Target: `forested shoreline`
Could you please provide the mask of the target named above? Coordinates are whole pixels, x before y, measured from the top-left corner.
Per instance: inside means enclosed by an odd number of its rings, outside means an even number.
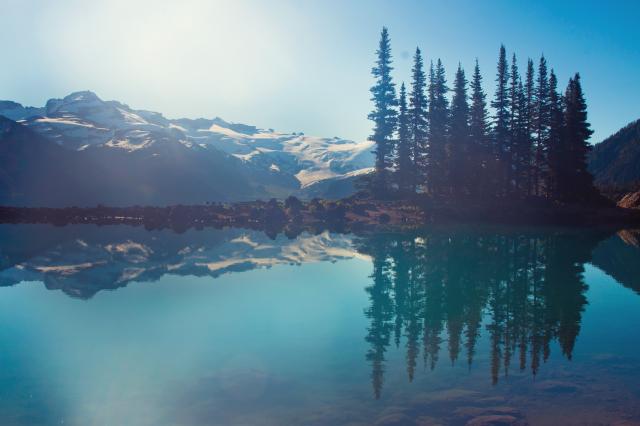
[[[275,200],[238,203],[214,203],[203,205],[189,205],[110,207],[106,206],[55,208],[21,207],[0,206],[0,224],[48,224],[63,226],[71,224],[124,225],[142,226],[149,230],[170,228],[179,233],[191,228],[201,229],[206,227],[221,228],[230,227],[261,230],[272,236],[282,233],[293,237],[305,231],[314,233],[325,230],[342,233],[348,233],[369,230],[402,230],[419,228],[436,224],[457,223],[538,226],[600,227],[613,229],[640,224],[640,210],[594,205],[571,204],[559,206],[555,202],[543,199],[533,200],[513,200],[508,203],[487,202],[480,199],[436,199],[429,197],[413,199],[372,200],[362,192],[353,197],[336,201],[316,199],[309,201],[302,201],[292,196],[283,201]]]
[[[533,59],[527,59],[525,75],[521,78],[516,53],[509,60],[504,45],[500,47],[496,75],[496,91],[489,105],[482,85],[483,79],[477,58],[470,82],[462,66],[458,65],[452,90],[448,86],[442,60],[431,61],[427,75],[421,49],[415,48],[410,86],[402,82],[398,94],[392,74],[393,67],[390,37],[387,29],[383,27],[372,73],[376,81],[371,91],[374,110],[367,116],[374,124],[371,140],[375,142],[375,172],[365,186],[374,198],[412,198],[418,195],[452,199],[468,197],[493,200],[541,198],[564,203],[596,204],[604,202],[593,183],[593,178],[587,169],[587,156],[591,147],[588,141],[593,132],[587,120],[587,107],[578,72],[570,79],[563,95],[559,93],[557,76],[542,55],[535,67]]]
[[[451,90],[448,85],[442,60],[431,61],[427,72],[421,49],[416,47],[409,86],[401,82],[398,92],[392,75],[393,67],[389,32],[383,27],[372,73],[375,79],[371,92],[374,109],[367,117],[374,123],[371,139],[375,144],[375,165],[373,173],[359,177],[357,194],[340,200],[300,200],[293,196],[284,200],[161,206],[37,208],[0,206],[0,223],[49,223],[60,225],[75,223],[143,225],[151,229],[170,228],[182,230],[192,227],[243,227],[295,234],[303,230],[326,229],[349,232],[367,227],[415,227],[437,222],[487,222],[503,224],[540,225],[614,226],[640,224],[640,210],[618,208],[599,193],[587,168],[587,159],[592,131],[587,120],[587,107],[579,73],[571,77],[563,94],[558,89],[558,77],[542,55],[537,65],[529,58],[522,76],[515,53],[509,60],[505,46],[499,48],[495,93],[489,102],[483,87],[483,78],[477,58],[470,81],[459,63]]]

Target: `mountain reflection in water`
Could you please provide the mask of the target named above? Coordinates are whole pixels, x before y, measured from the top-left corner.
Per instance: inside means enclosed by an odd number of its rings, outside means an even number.
[[[117,289],[133,281],[155,281],[167,274],[216,277],[229,272],[238,272],[281,264],[300,264],[306,262],[332,261],[360,256],[353,247],[351,236],[325,233],[314,235],[303,234],[294,240],[281,235],[273,239],[261,232],[232,229],[219,230],[207,229],[199,231],[192,229],[180,234],[169,230],[148,231],[140,227],[120,226],[101,227],[81,225],[54,227],[46,225],[0,225],[0,285],[12,285],[24,281],[42,281],[48,289],[59,289],[72,297],[88,299],[100,291]]]

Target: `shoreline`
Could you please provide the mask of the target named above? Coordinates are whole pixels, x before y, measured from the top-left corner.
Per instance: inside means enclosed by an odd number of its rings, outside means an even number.
[[[71,224],[90,224],[105,225],[124,224],[144,227],[149,230],[171,228],[179,232],[192,228],[212,227],[216,228],[235,227],[263,230],[269,233],[283,233],[296,234],[303,231],[328,230],[343,232],[396,229],[412,229],[441,224],[482,224],[528,226],[551,226],[597,228],[619,228],[640,226],[640,210],[608,206],[561,205],[541,200],[507,200],[497,203],[493,199],[486,202],[475,200],[438,200],[427,198],[408,200],[379,200],[352,198],[334,201],[316,199],[303,202],[292,196],[283,202],[275,200],[197,205],[176,205],[163,207],[141,206],[119,207],[69,207],[61,208],[0,206],[0,224],[50,224],[60,226]]]

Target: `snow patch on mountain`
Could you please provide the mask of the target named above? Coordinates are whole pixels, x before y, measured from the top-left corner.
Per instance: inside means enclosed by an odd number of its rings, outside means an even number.
[[[47,123],[52,125],[73,126],[77,126],[91,128],[106,131],[110,130],[106,128],[101,128],[91,123],[82,121],[77,118],[73,116],[63,116],[58,118],[48,117],[39,117],[34,119],[33,122],[38,124],[43,123]]]

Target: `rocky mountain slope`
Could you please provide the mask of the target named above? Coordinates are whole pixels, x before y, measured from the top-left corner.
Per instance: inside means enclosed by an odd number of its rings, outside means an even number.
[[[620,188],[630,190],[640,187],[640,120],[635,120],[608,138],[594,146],[589,159],[589,169],[594,175],[596,184],[602,188]]]
[[[118,101],[102,101],[94,92],[75,92],[62,99],[50,99],[43,108],[26,107],[10,101],[0,101],[0,116],[4,116],[3,132],[0,136],[0,203],[20,205],[43,205],[52,206],[106,204],[119,205],[148,203],[153,204],[201,203],[208,201],[232,201],[285,196],[292,193],[305,195],[304,188],[331,179],[340,179],[367,171],[373,162],[370,142],[357,143],[337,138],[312,137],[297,133],[282,133],[241,124],[230,123],[220,119],[169,119],[156,112],[133,109]],[[55,195],[52,187],[46,196],[35,189],[50,180],[59,180],[55,191],[64,186],[64,191]],[[31,150],[31,154],[15,147],[21,144]],[[28,155],[44,159],[39,164]],[[46,161],[47,157],[56,158],[56,162]]]
[[[640,209],[640,191],[630,192],[623,196],[617,204],[619,208],[620,207],[630,209]]]

